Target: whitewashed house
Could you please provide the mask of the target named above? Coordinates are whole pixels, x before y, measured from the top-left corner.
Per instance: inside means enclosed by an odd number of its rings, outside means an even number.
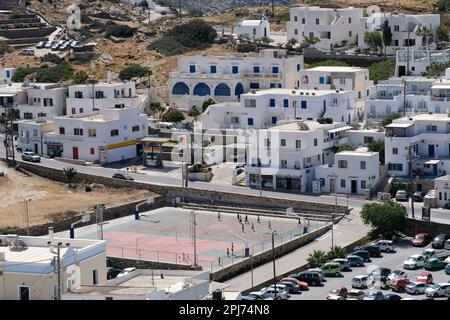
[[[446,175],[435,179],[434,182],[434,189],[436,193],[437,199],[437,204],[439,207],[450,208],[450,175]]]
[[[16,106],[21,103],[26,103],[27,99],[26,93],[23,89],[25,84],[21,83],[10,83],[6,84],[0,85],[0,115],[5,115],[7,109]]]
[[[28,150],[40,155],[44,155],[44,134],[48,133],[53,131],[53,121],[43,118],[39,119],[31,120],[21,120],[17,121],[18,127],[18,138],[17,143],[24,151]]]
[[[383,25],[387,19],[391,29],[392,35],[392,44],[386,48],[386,53],[390,55],[395,54],[396,50],[409,46],[413,49],[424,48],[430,49],[435,46],[434,37],[425,38],[417,34],[417,32],[421,26],[426,26],[435,34],[439,27],[440,23],[440,14],[428,14],[412,15],[400,13],[398,14],[376,12],[366,17],[361,17],[360,24],[357,28],[359,30],[358,35],[358,45],[360,49],[364,49],[368,47],[364,40],[365,32],[378,32],[382,33]]]
[[[312,192],[312,184],[315,174],[315,168],[324,164],[333,163],[334,153],[335,148],[347,142],[348,130],[352,128],[343,123],[321,124],[316,121],[287,121],[271,128],[258,130],[258,134],[251,136],[253,140],[249,141],[246,171],[246,186],[257,187],[302,192]]]
[[[240,36],[254,40],[257,39],[266,38],[270,37],[270,25],[269,21],[265,18],[259,20],[245,20],[241,21],[236,25],[235,29],[235,33],[236,37],[240,37]]]
[[[177,70],[169,74],[169,94],[170,102],[175,104],[180,109],[189,109],[194,105],[200,109],[204,101],[211,98],[218,102],[229,102],[238,101],[241,95],[252,90],[257,90],[273,88],[293,88],[298,85],[300,71],[303,69],[303,55],[288,56],[286,50],[274,49],[266,49],[257,54],[248,54],[237,56],[211,56],[201,55],[180,57]]]
[[[379,153],[377,152],[344,151],[335,154],[334,163],[332,164],[316,167],[315,178],[319,183],[320,187],[319,192],[334,192],[346,194],[351,194],[364,195],[368,192],[372,192],[378,184],[380,177]]]
[[[391,124],[386,127],[385,148],[385,160],[389,175],[401,177],[408,177],[412,174],[414,176],[435,178],[450,173],[450,117],[446,114],[430,114],[424,113],[396,119]]]
[[[116,107],[114,108],[102,108],[98,114],[88,115],[80,115],[57,117],[53,118],[53,132],[44,134],[44,153],[51,157],[59,157],[77,160],[100,163],[106,163],[119,161],[136,157],[138,153],[137,141],[148,135],[148,124],[147,115],[139,113],[137,108]]]
[[[422,75],[422,72],[426,70],[426,67],[433,63],[442,64],[450,61],[450,49],[440,50],[420,49],[414,48],[409,49],[411,50],[403,49],[396,51],[396,58],[395,77],[401,77],[407,75],[406,71],[408,68],[408,76],[418,76]]]
[[[16,70],[16,68],[12,67],[3,67],[5,68],[0,68],[0,84],[7,84],[12,83],[12,78]]]
[[[336,48],[357,44],[358,35],[358,31],[360,20],[363,16],[363,10],[359,8],[355,8],[351,7],[339,9],[329,8],[323,8],[315,6],[307,6],[303,7],[292,7],[290,10],[290,20],[287,24],[287,39],[296,39],[298,43],[302,43],[306,37],[315,36],[321,41],[313,46],[319,49],[331,51]]]
[[[354,105],[353,92],[349,91],[325,90],[306,90],[284,89],[268,89],[242,95],[240,103],[223,103],[210,106],[201,116],[201,120],[203,129],[258,129],[276,126],[280,121],[301,119],[304,120],[315,120],[321,118],[330,118],[335,122],[350,122],[356,119],[356,113]]]
[[[17,108],[20,113],[20,119],[24,119],[28,120],[42,118],[51,119],[56,116],[61,116],[65,114],[66,107],[65,103],[67,95],[67,87],[64,87],[59,84],[51,83],[31,83],[27,86],[22,88],[25,92],[27,97],[27,102],[17,104]]]

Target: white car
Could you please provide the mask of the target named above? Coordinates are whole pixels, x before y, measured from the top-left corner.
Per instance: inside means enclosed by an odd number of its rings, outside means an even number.
[[[359,275],[352,278],[351,284],[352,288],[356,288],[361,289],[368,288],[370,281],[369,277],[366,275]]]
[[[399,190],[396,192],[395,199],[398,201],[407,201],[408,199],[408,198],[407,194],[405,190]]]
[[[406,260],[404,262],[404,266],[403,264],[404,269],[411,269],[413,270],[424,266],[425,260],[424,256],[423,256],[419,254],[416,254],[411,256]]]
[[[282,299],[286,299],[289,298],[289,293],[288,295],[289,289],[287,285],[278,283],[277,285],[276,283],[277,293],[277,297],[280,291],[280,296]],[[263,288],[267,291],[271,290],[272,291],[274,292],[274,285],[270,285],[269,287]],[[284,294],[285,293],[287,294]]]
[[[429,286],[428,284],[420,282],[413,282],[405,287],[405,291],[410,294],[421,294],[425,293],[425,291]]]
[[[425,290],[425,295],[428,297],[441,297],[446,295],[446,289],[450,287],[450,283],[440,283],[438,284],[434,284],[429,287]]]
[[[275,298],[275,290],[272,286],[272,288],[268,287],[270,288],[264,288],[262,289],[258,292],[251,292],[250,295],[254,294],[258,294],[259,295],[265,299],[270,298]],[[278,287],[276,289],[276,295],[277,299],[282,299],[284,300],[288,298],[288,293],[284,290]]]
[[[22,160],[27,161],[35,162],[39,162],[41,161],[41,157],[37,154],[33,152],[27,151],[22,153]]]
[[[450,256],[449,256],[443,261],[447,264],[450,264]]]
[[[397,277],[403,277],[407,278],[407,273],[401,270],[396,270],[392,271],[388,276],[387,279],[390,280],[391,280]]]
[[[435,250],[430,248],[431,249],[426,249],[420,254],[423,256],[428,260],[428,259],[438,257],[436,256],[436,252]]]
[[[117,276],[117,278],[123,277],[124,276],[136,270],[138,270],[134,267],[129,267],[131,268],[126,268],[121,271]]]
[[[393,241],[389,240],[379,240],[379,241],[375,243],[375,247],[376,246],[381,250],[379,251],[386,252],[393,252],[395,251],[395,247],[394,246]]]

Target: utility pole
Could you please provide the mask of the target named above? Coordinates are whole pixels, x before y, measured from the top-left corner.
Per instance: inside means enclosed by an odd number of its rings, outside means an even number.
[[[332,227],[331,232],[332,238],[331,236],[332,242],[331,248],[335,247],[334,246],[334,214],[332,213],[331,217]]]
[[[408,149],[409,157],[409,170],[411,189],[411,210],[413,220],[414,218],[414,199],[413,195],[414,191],[414,182],[413,178],[412,161],[412,153],[411,151],[412,145],[409,145]]]
[[[406,77],[404,77],[403,82],[403,92],[404,90],[403,95],[403,116],[406,116],[406,110],[407,106],[406,97],[406,87],[407,89],[406,82]]]
[[[272,253],[273,267],[274,285],[274,300],[276,300],[277,296],[277,291],[276,282],[277,284],[276,277],[275,258],[275,243],[274,236],[275,238],[275,233],[273,230],[272,235]]]
[[[272,17],[275,17],[275,11],[274,0],[272,0]]]
[[[197,256],[196,239],[196,219],[195,215],[196,215],[194,210],[192,210],[191,215],[191,220],[193,232],[193,241],[194,259],[194,267],[197,267]]]
[[[24,198],[24,205],[25,221],[27,233],[27,236],[30,236],[29,217],[28,202],[32,201],[31,200],[31,198],[27,199],[28,198]]]
[[[179,16],[181,22],[182,20],[182,11],[181,4],[181,0],[178,1],[179,7]]]
[[[56,300],[61,300],[62,298],[61,278],[61,264],[60,249],[62,244],[61,242],[57,244],[57,279],[58,295],[58,299]]]

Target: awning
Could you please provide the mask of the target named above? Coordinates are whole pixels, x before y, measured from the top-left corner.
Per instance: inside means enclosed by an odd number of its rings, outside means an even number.
[[[437,159],[418,159],[413,161],[416,163],[422,164],[433,165],[437,164],[441,161]]]
[[[413,123],[392,123],[388,125],[387,124],[386,128],[407,128],[414,125]]]
[[[17,93],[0,93],[0,97],[13,97],[17,95]]]
[[[352,127],[350,126],[346,126],[337,128],[333,129],[327,131],[330,133],[334,133],[338,132],[352,129]]]

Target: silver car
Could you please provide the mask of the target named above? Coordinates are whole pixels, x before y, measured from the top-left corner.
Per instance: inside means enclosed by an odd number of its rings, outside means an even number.
[[[425,291],[429,286],[428,284],[420,282],[413,282],[405,287],[405,291],[410,294],[421,294],[425,293]]]
[[[444,243],[444,247],[446,250],[450,250],[450,239],[446,240],[445,245]]]
[[[33,152],[32,152],[27,151],[22,153],[22,160],[27,161],[36,162],[40,162],[41,159],[40,156]]]
[[[449,287],[450,287],[450,283],[441,283],[437,284],[434,284],[428,287],[425,291],[425,295],[428,297],[441,297],[446,295],[446,292]]]
[[[332,260],[334,261],[332,262],[336,262],[340,264],[341,266],[341,271],[349,271],[351,270],[351,266],[349,261],[348,260],[348,259],[337,258]]]

